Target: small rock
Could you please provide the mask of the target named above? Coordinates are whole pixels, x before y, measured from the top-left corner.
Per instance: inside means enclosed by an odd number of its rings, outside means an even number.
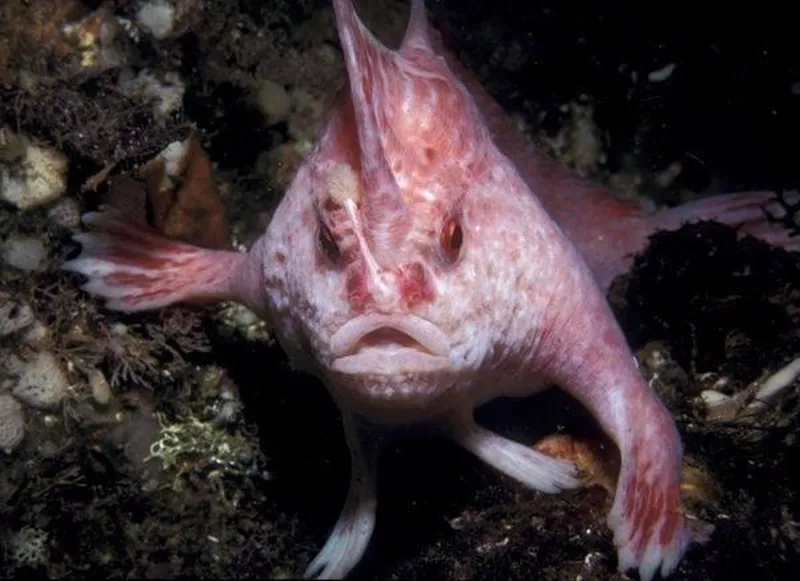
[[[62,195],[66,187],[66,176],[68,164],[66,157],[61,153],[55,150],[29,144],[23,140],[25,146],[21,158],[9,164],[0,165],[0,197],[21,210],[26,210],[44,205],[54,201]]]
[[[31,307],[25,304],[5,299],[4,297],[0,296],[0,337],[4,337],[12,334],[31,325],[34,321],[34,315]]]
[[[89,383],[93,400],[100,406],[106,406],[110,402],[112,395],[111,389],[103,373],[98,369],[93,369],[89,374]]]
[[[736,399],[730,396],[715,390],[710,389],[706,389],[700,392],[700,399],[706,410],[708,420],[719,421],[732,419],[738,409],[739,405]]]
[[[127,335],[129,331],[129,327],[122,323],[114,323],[111,327],[111,331],[114,336],[118,337],[122,337]],[[82,329],[78,328],[76,334],[83,334]]]
[[[20,236],[10,238],[5,241],[2,246],[2,260],[8,265],[21,270],[30,271],[41,271],[45,270],[47,259],[47,249],[42,239],[37,237]]]
[[[51,352],[45,351],[39,353],[31,360],[21,364],[17,383],[12,392],[16,398],[30,406],[41,409],[52,409],[59,405],[67,394],[69,383],[65,373],[55,356]]]
[[[703,390],[700,395],[702,400],[704,404],[710,408],[729,402],[732,398],[729,396],[720,392],[713,390]]]
[[[259,84],[255,97],[256,104],[266,118],[269,124],[274,124],[288,119],[292,108],[292,101],[289,95],[283,86],[271,80],[263,79]]]
[[[141,4],[136,14],[136,21],[140,26],[157,40],[162,40],[168,37],[174,30],[177,18],[175,8],[171,3],[164,0],[149,0]]]
[[[48,210],[48,216],[52,222],[58,226],[71,230],[77,229],[81,223],[81,212],[77,201],[72,198],[64,198],[58,202]]]
[[[10,395],[4,393],[0,395],[0,448],[4,453],[9,454],[19,445],[24,436],[24,412],[22,406]]]

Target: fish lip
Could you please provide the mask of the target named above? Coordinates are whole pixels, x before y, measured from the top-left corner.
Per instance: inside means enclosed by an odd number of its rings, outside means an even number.
[[[344,323],[330,338],[330,350],[335,359],[333,368],[353,369],[362,367],[353,363],[360,358],[369,359],[375,362],[385,362],[394,357],[400,357],[408,360],[412,367],[420,370],[441,367],[449,361],[450,342],[444,332],[432,322],[413,314],[388,314],[372,313],[358,316]],[[371,346],[361,342],[372,333],[383,329],[399,335],[398,339],[407,338],[412,345],[397,344],[385,349],[379,346]],[[380,372],[380,368],[373,371]]]
[[[424,352],[411,348],[403,348],[397,351],[387,352],[382,352],[375,350],[343,356],[336,359],[332,362],[331,370],[344,375],[383,376],[403,376],[411,374],[420,374],[440,372],[451,369],[449,359]]]

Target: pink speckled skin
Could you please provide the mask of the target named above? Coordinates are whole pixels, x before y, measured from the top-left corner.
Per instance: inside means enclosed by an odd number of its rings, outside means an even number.
[[[671,417],[636,369],[634,359],[587,264],[533,193],[514,164],[498,149],[470,93],[431,47],[420,3],[416,5],[405,40],[397,53],[385,49],[361,26],[349,2],[336,1],[336,17],[347,66],[350,91],[334,114],[256,249],[251,265],[263,269],[267,301],[258,311],[269,315],[285,350],[309,361],[344,412],[380,422],[414,422],[438,417],[451,425],[454,438],[481,456],[471,415],[476,404],[503,395],[525,396],[555,382],[587,406],[620,446],[622,458],[621,480],[611,517],[623,568],[639,567],[644,577],[674,568],[688,541],[680,511],[679,489],[681,446]],[[406,371],[403,350],[394,348],[391,365],[370,361],[370,334],[365,333],[357,372],[341,373],[332,346],[340,329],[351,321],[385,316],[379,325],[400,334],[416,318],[431,324],[445,345],[428,371]],[[357,175],[353,212],[332,200],[329,174],[343,163]],[[442,232],[454,218],[463,230],[463,245],[455,261],[442,250]],[[340,252],[339,263],[327,259],[315,234],[327,227]],[[409,297],[403,282],[415,270],[425,291]],[[311,570],[340,574],[340,566],[322,557]],[[483,458],[501,469],[493,452]],[[557,488],[573,485],[562,475]],[[407,349],[434,351],[421,343]]]
[[[362,430],[363,423],[401,424],[439,420],[451,438],[495,468],[537,490],[550,493],[580,485],[573,466],[486,431],[472,420],[478,404],[499,396],[526,396],[555,383],[583,402],[617,444],[622,455],[619,482],[609,519],[623,570],[637,568],[642,579],[673,571],[690,541],[680,504],[681,443],[670,414],[640,375],[633,356],[605,300],[604,291],[656,227],[674,228],[688,217],[717,217],[757,228],[765,193],[748,194],[648,216],[642,203],[621,202],[598,187],[577,178],[536,151],[470,75],[445,53],[428,28],[421,0],[414,0],[406,37],[397,52],[382,46],[361,24],[349,0],[333,0],[349,82],[311,154],[306,158],[266,231],[247,255],[205,250],[168,240],[148,228],[127,223],[109,211],[88,217],[101,231],[79,235],[85,251],[63,267],[89,276],[86,290],[109,299],[108,307],[130,311],[150,309],[185,300],[237,300],[269,322],[282,346],[298,366],[320,377],[340,407],[352,458],[351,486],[345,506],[331,536],[306,573],[326,578],[344,576],[359,562],[373,531],[376,505],[374,475],[376,452]]]

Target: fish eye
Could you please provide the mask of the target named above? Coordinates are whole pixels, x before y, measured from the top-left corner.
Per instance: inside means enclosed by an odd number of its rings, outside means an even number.
[[[324,222],[320,221],[318,232],[318,245],[320,249],[333,264],[338,264],[341,257],[340,249],[329,227]]]
[[[452,264],[459,258],[463,244],[463,231],[459,220],[455,217],[449,217],[446,221],[442,230],[440,242],[441,250],[444,257],[448,262]]]

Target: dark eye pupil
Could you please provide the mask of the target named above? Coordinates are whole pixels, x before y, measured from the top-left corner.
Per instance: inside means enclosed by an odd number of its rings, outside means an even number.
[[[456,252],[460,250],[463,242],[463,233],[461,227],[458,223],[454,223],[454,224],[450,238],[450,245]]]
[[[454,219],[450,219],[446,224],[443,234],[442,245],[445,256],[450,262],[454,262],[458,258],[463,242],[463,232],[459,222]]]
[[[320,224],[319,233],[319,243],[322,250],[331,261],[335,263],[338,263],[340,256],[339,248],[329,228],[324,224]]]

